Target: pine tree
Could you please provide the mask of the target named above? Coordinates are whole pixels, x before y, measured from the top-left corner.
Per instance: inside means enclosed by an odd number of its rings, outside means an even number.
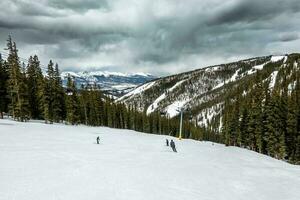
[[[295,112],[296,118],[296,130],[294,134],[295,147],[294,152],[294,161],[296,164],[300,164],[300,70],[298,70],[297,75],[295,91],[295,102],[296,108]]]
[[[9,102],[8,95],[8,85],[7,85],[9,77],[9,73],[7,63],[5,62],[0,58],[0,118],[3,118],[3,113],[9,112],[8,111],[8,106]]]
[[[28,98],[25,72],[22,72],[21,66],[18,55],[18,51],[16,45],[16,43],[12,41],[10,35],[7,41],[7,50],[9,50],[9,55],[7,60],[9,71],[9,76],[8,85],[9,91],[8,91],[10,98],[10,103],[11,101],[9,108],[10,112],[14,119],[16,119],[20,121],[25,121],[29,118],[28,107]]]
[[[286,138],[287,155],[290,161],[293,162],[295,161],[295,155],[297,135],[297,114],[296,95],[294,90],[289,98],[289,104],[287,120],[287,134],[285,140]]]
[[[72,77],[68,76],[67,85],[67,93],[66,102],[67,122],[68,122],[73,125],[78,124],[80,121],[80,115],[79,110],[80,112],[79,105],[79,101],[77,93],[77,90],[74,81],[70,78]]]
[[[53,78],[54,78],[54,72],[53,63],[51,59],[50,61],[47,68],[47,75],[45,78],[42,93],[43,98],[42,101],[42,105],[43,115],[46,123],[50,122],[52,124],[54,120],[53,100],[54,98],[54,84],[55,82]]]
[[[27,74],[28,95],[28,99],[30,103],[29,107],[31,118],[35,119],[39,119],[42,118],[42,110],[40,109],[41,99],[42,88],[41,86],[43,83],[43,76],[42,71],[40,67],[40,63],[37,56],[36,55],[33,57],[31,56],[28,61],[28,65],[26,74]]]
[[[53,97],[53,119],[55,122],[59,122],[64,119],[64,115],[63,113],[65,109],[64,106],[65,106],[64,101],[65,103],[64,97],[64,90],[62,86],[62,81],[60,77],[59,69],[58,68],[58,64],[56,64],[54,69],[53,72],[53,77],[51,78],[52,82],[50,85],[51,85],[52,89],[51,89]]]
[[[247,129],[247,126],[249,122],[249,117],[248,110],[246,106],[243,106],[242,110],[241,119],[239,127],[238,136],[238,141],[237,139],[239,146],[243,147],[248,146],[248,142],[247,144],[246,141],[249,136]]]
[[[28,89],[26,73],[26,65],[23,63],[21,70],[21,74],[19,86],[19,91],[20,101],[19,105],[20,115],[20,121],[27,121],[30,119],[30,115],[28,93]]]

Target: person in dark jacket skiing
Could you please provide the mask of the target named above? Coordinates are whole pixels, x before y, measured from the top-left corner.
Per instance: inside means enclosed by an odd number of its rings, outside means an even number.
[[[166,146],[169,146],[169,141],[170,140],[166,139]]]
[[[97,140],[97,144],[99,144],[100,138],[98,135]]]
[[[176,143],[172,140],[171,139],[170,145],[173,151],[173,152],[177,152],[175,144]]]

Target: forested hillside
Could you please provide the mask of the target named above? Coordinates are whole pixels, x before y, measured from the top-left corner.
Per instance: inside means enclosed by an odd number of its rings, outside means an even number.
[[[140,111],[144,111],[148,114],[159,111],[165,113],[168,117],[173,118],[179,114],[179,110],[183,108],[186,121],[200,127],[204,130],[199,139],[215,141],[229,145],[245,147],[280,159],[286,159],[292,162],[300,162],[300,86],[299,80],[300,76],[300,72],[298,64],[300,61],[300,54],[292,54],[283,56],[269,56],[250,59],[227,64],[218,65],[180,74],[167,77],[144,84],[135,90],[120,98],[119,101],[131,105],[136,105]],[[191,133],[185,131],[185,137],[190,138],[196,138]]]
[[[9,36],[7,43],[7,59],[0,59],[0,119],[6,115],[18,121],[26,122],[30,119],[39,119],[51,124],[62,122],[73,125],[82,124],[93,126],[106,126],[115,128],[130,129],[148,133],[178,135],[179,123],[177,119],[170,119],[164,116],[159,112],[155,112],[150,115],[140,111],[134,106],[127,106],[123,103],[118,103],[103,94],[99,88],[92,85],[83,85],[78,90],[72,76],[68,76],[66,87],[63,87],[58,65],[51,60],[47,67],[45,76],[43,75],[40,62],[37,55],[32,56],[28,59],[28,63],[21,63],[16,45]],[[187,123],[185,131],[192,132],[200,137],[200,129],[191,123]]]

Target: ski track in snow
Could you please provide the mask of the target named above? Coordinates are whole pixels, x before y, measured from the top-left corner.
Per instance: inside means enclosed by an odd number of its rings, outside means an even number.
[[[236,71],[232,76],[231,78],[225,81],[225,85],[226,84],[230,82],[233,82],[237,80],[238,74],[240,70],[239,68],[237,71],[236,69]],[[222,82],[220,83],[213,88],[212,90],[214,90],[223,86],[224,84],[224,82]]]
[[[273,71],[270,76],[270,80],[269,89],[273,89],[275,85],[276,81],[276,76],[277,78],[278,71]]]
[[[146,114],[147,112],[147,115],[153,112],[157,109],[159,103],[166,98],[166,94],[165,92],[157,98],[148,108]],[[174,89],[180,85],[185,81],[187,80],[182,80],[178,82],[173,86],[166,91],[171,92],[174,90]]]
[[[47,125],[37,121],[26,123],[20,123],[8,120],[0,120],[0,200],[7,200],[13,199],[22,200],[33,200],[37,199],[50,200],[99,200],[156,200],[160,199],[167,200],[197,200],[201,199],[210,200],[251,200],[255,199],[264,200],[300,200],[300,166],[296,166],[244,149],[206,142],[202,142],[185,139],[180,141],[172,137],[140,133],[133,131],[100,127],[70,126],[59,124]],[[174,139],[179,153],[173,153],[165,144],[165,138]],[[96,145],[96,136],[100,136],[100,144]]]
[[[156,82],[154,81],[147,83],[140,86],[128,93],[118,99],[117,101],[121,101],[126,98],[129,97],[134,96],[132,95],[140,94],[144,91],[152,87]]]

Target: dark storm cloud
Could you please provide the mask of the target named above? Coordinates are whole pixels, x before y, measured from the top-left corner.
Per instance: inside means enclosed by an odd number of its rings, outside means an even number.
[[[53,1],[49,1],[49,6],[52,6],[61,9],[69,9],[77,11],[84,11],[92,9],[107,9],[108,7],[107,1],[105,0],[65,0],[51,0]]]
[[[216,0],[119,0],[112,1],[100,0],[43,0],[34,2],[30,0],[1,0],[0,6],[5,7],[0,14],[0,40],[4,43],[8,34],[12,34],[19,46],[24,56],[37,52],[44,61],[50,58],[58,61],[61,67],[71,69],[74,65],[78,70],[97,67],[106,69],[110,66],[114,69],[126,71],[140,71],[158,73],[171,73],[170,66],[173,72],[186,70],[201,66],[234,60],[239,58],[269,54],[276,52],[286,53],[300,50],[295,48],[300,45],[285,45],[289,42],[299,44],[299,37],[300,3],[296,0],[232,0],[228,1]]]
[[[280,15],[287,13],[292,13],[300,11],[300,5],[299,0],[287,0],[289,1],[281,0],[251,0],[247,1],[240,1],[235,4],[231,5],[219,13],[218,12],[211,22],[213,24],[231,23],[240,22],[252,22],[260,20],[269,20]]]
[[[296,33],[285,33],[279,36],[279,40],[283,42],[287,42],[294,41],[299,39],[299,35]]]

